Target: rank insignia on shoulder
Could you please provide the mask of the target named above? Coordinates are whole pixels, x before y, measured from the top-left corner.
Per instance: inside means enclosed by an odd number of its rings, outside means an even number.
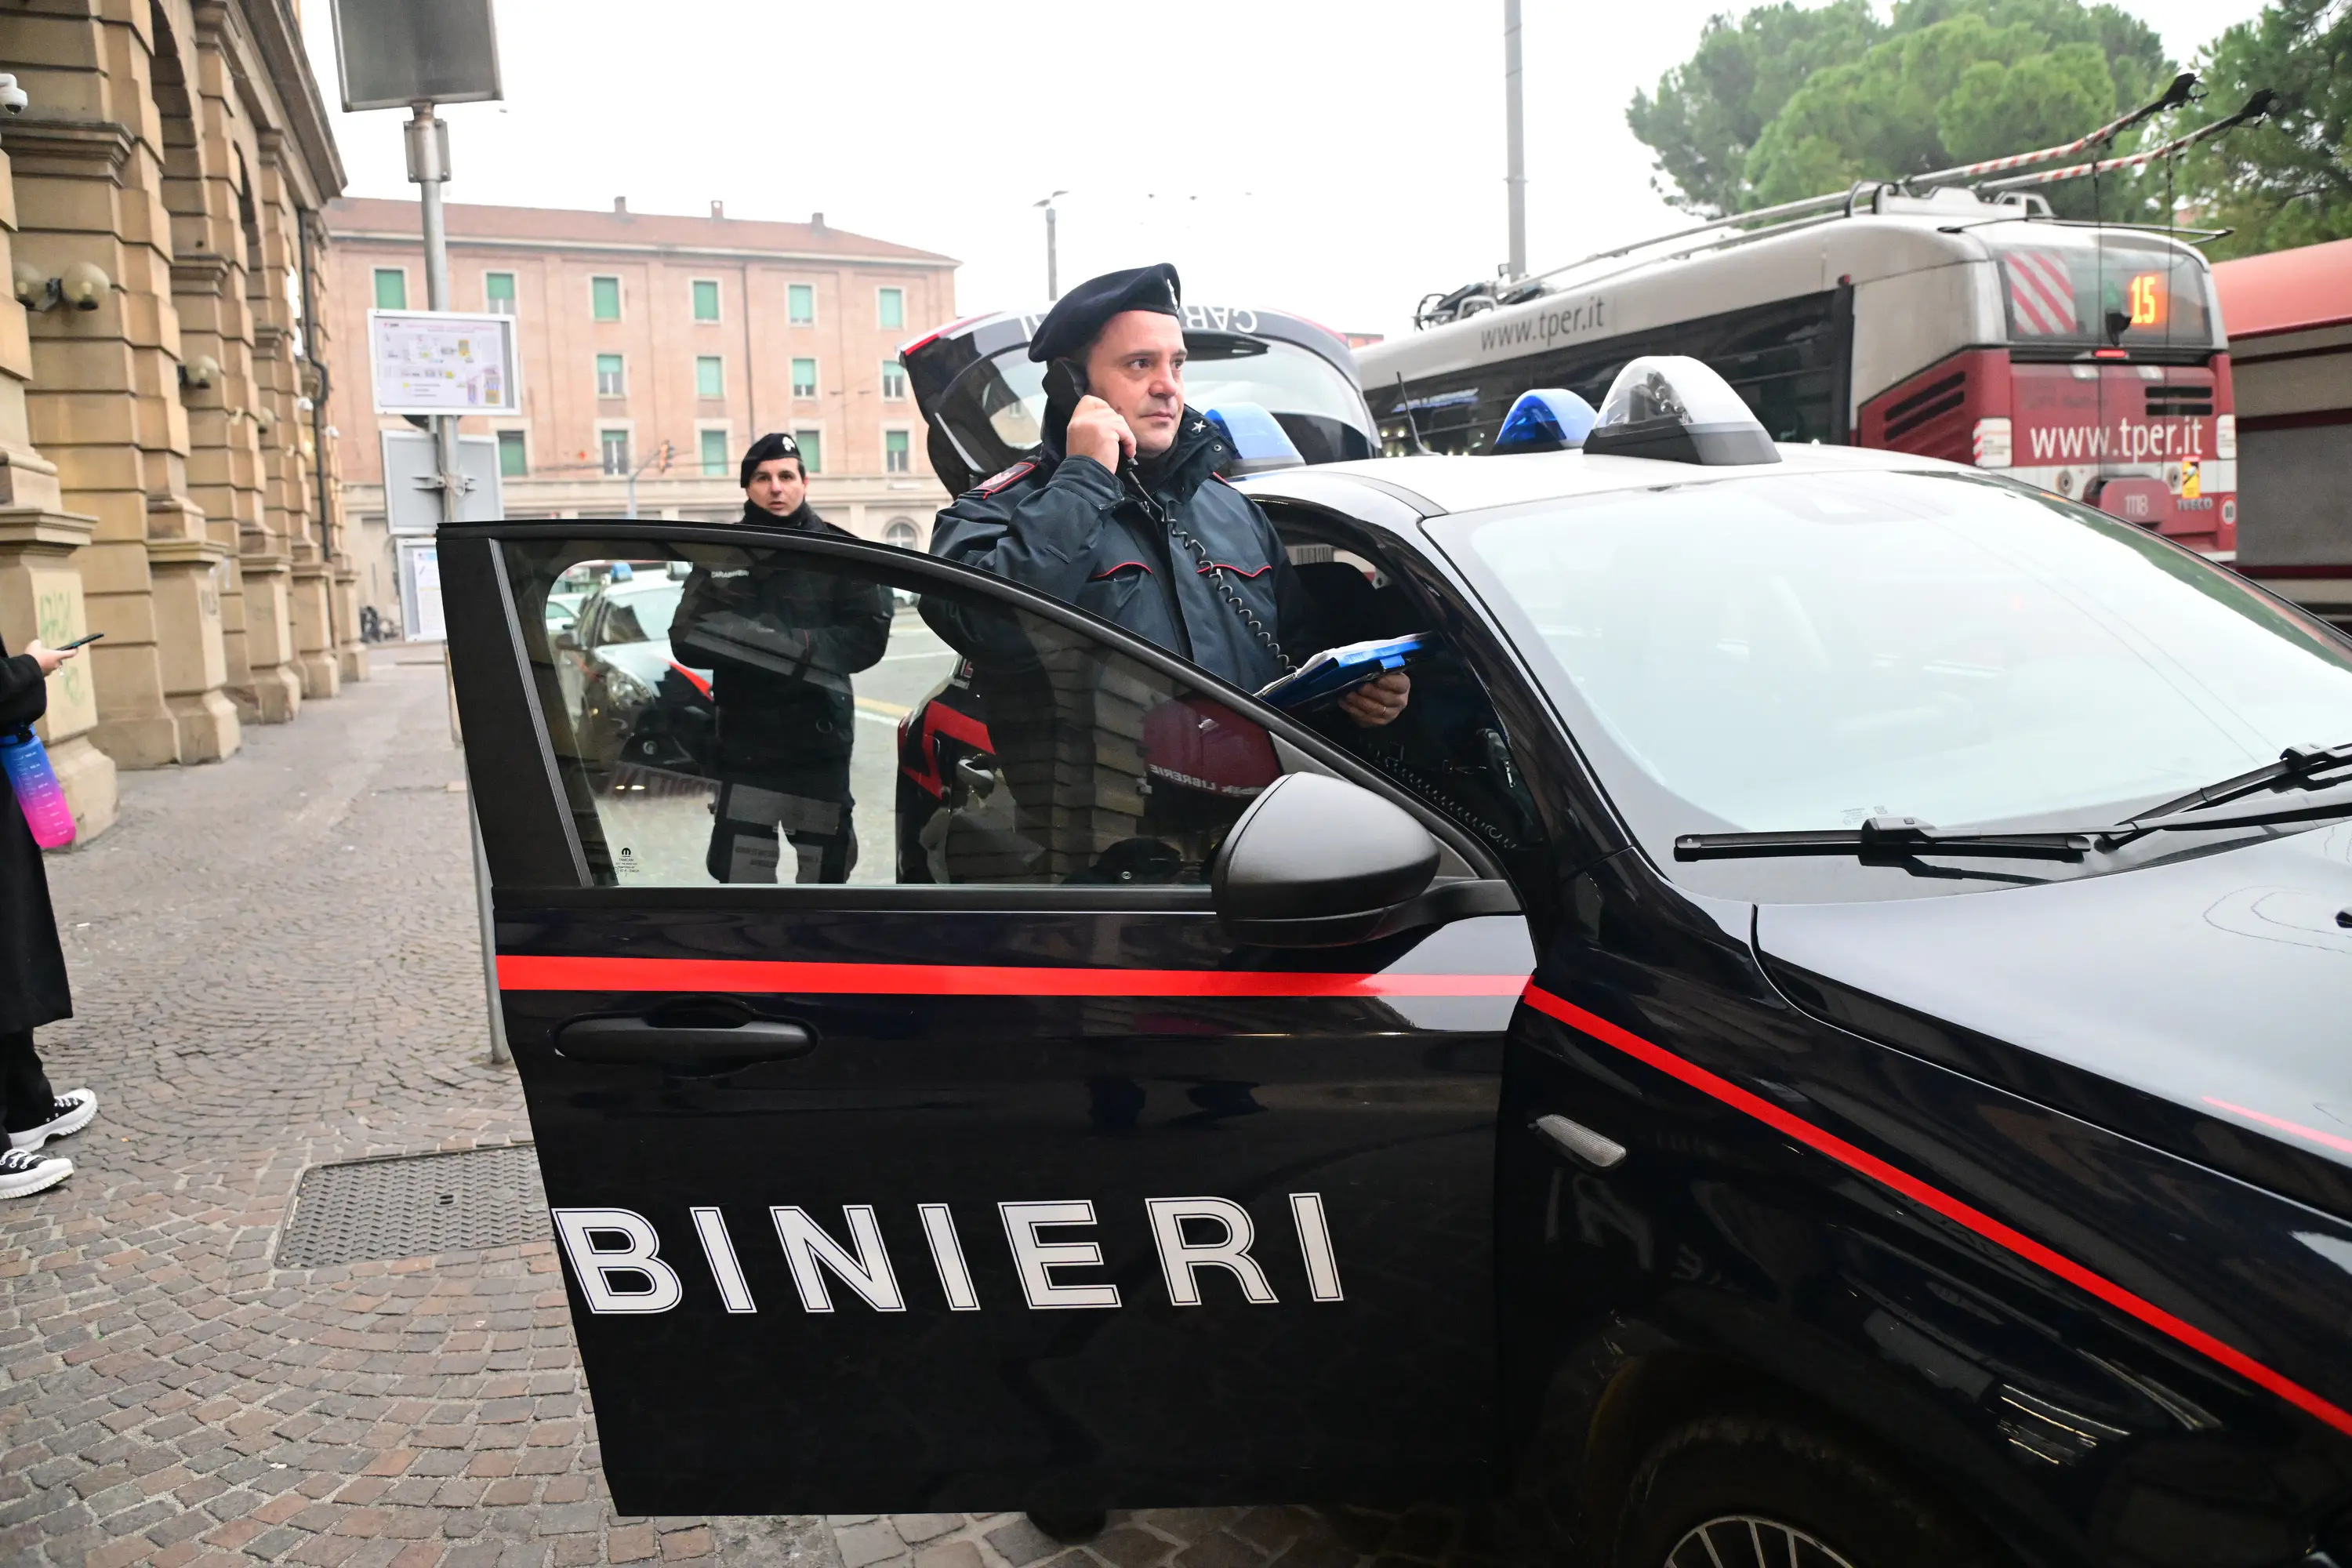
[[[984,496],[992,495],[1033,470],[1036,465],[1032,461],[1024,460],[1012,465],[988,479],[976,487],[977,493]]]

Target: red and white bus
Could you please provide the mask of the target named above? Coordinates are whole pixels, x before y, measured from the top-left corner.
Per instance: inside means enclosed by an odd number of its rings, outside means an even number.
[[[1432,451],[1475,452],[1488,447],[1514,399],[1531,387],[1566,387],[1596,403],[1622,365],[1638,354],[1683,353],[1706,361],[1734,384],[1777,440],[1872,446],[1975,463],[2090,503],[2225,560],[2235,552],[2237,452],[2229,354],[2209,265],[2193,246],[2163,232],[2059,221],[2032,195],[1988,202],[1956,185],[1913,198],[1884,186],[1833,209],[1756,231],[1721,234],[1673,254],[1599,258],[1514,290],[1468,289],[1441,303],[1452,320],[1358,353],[1363,387],[1390,453],[1411,451],[1414,435]]]

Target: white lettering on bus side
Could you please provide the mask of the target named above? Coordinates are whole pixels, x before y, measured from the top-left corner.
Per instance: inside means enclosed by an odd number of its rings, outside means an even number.
[[[2127,462],[2171,458],[2197,458],[2204,456],[2205,439],[2204,420],[2193,417],[2180,420],[2117,421],[2114,427],[2084,425],[2032,426],[2026,432],[2030,452],[2038,462],[2111,459]]]
[[[685,1294],[676,1269],[660,1258],[660,1238],[649,1219],[626,1208],[550,1209],[558,1237],[588,1310],[599,1315],[666,1313],[680,1304]],[[1277,1293],[1253,1252],[1255,1222],[1243,1205],[1213,1196],[1145,1199],[1145,1215],[1171,1306],[1202,1305],[1202,1271],[1227,1275],[1250,1305],[1279,1305]],[[769,1210],[803,1312],[828,1315],[835,1310],[831,1284],[843,1284],[877,1312],[908,1310],[872,1205],[845,1205],[845,1245],[801,1206],[778,1205]],[[1116,1310],[1124,1305],[1117,1285],[1060,1278],[1060,1271],[1104,1267],[1103,1250],[1097,1242],[1042,1234],[1098,1224],[1091,1200],[998,1204],[1015,1274],[1029,1310]],[[1310,1300],[1320,1304],[1345,1300],[1339,1266],[1320,1193],[1287,1195]],[[982,1309],[949,1204],[917,1205],[919,1218],[949,1310],[973,1311]],[[719,1207],[698,1205],[688,1213],[723,1307],[729,1314],[756,1314],[752,1291]]]
[[[1558,306],[1521,317],[1517,321],[1483,329],[1480,335],[1480,352],[1486,354],[1519,349],[1536,343],[1549,345],[1555,342],[1606,331],[1605,297],[1596,294],[1576,304]]]

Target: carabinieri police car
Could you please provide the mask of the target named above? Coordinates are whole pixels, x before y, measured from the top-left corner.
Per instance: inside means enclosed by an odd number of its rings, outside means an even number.
[[[1282,531],[1334,644],[1426,632],[1405,717],[1377,731],[1276,708],[1062,605],[922,555],[793,532],[647,521],[469,524],[442,532],[452,658],[496,910],[498,973],[616,1507],[628,1513],[856,1512],[1522,1496],[1542,1503],[1569,1561],[1625,1568],[1960,1564],[2352,1564],[2352,642],[2287,604],[2129,523],[1973,470],[1893,452],[1774,445],[1705,366],[1669,358],[1628,365],[1599,411],[1537,394],[1491,453],[1277,468],[1241,479]],[[543,602],[573,567],[681,561],[719,713],[808,687],[824,698],[751,717],[769,760],[739,750],[728,776],[600,773],[566,704]],[[988,737],[951,808],[925,800],[923,879],[900,879],[898,724],[960,670]],[[854,630],[789,606],[883,604]],[[848,800],[806,782],[846,755]]]

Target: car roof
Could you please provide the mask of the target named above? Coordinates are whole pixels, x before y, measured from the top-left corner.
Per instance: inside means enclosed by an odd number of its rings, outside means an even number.
[[[1257,499],[1328,500],[1328,480],[1349,480],[1413,504],[1425,516],[1470,511],[1559,498],[1741,478],[1886,471],[1977,473],[1967,466],[1914,454],[1841,446],[1780,444],[1780,464],[1708,465],[1575,450],[1544,453],[1408,456],[1287,468],[1247,477],[1238,486]]]

